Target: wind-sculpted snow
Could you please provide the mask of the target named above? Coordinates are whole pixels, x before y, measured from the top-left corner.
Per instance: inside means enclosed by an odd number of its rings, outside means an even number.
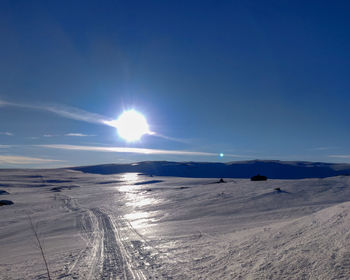
[[[218,185],[218,179],[165,177],[151,177],[134,173],[127,173],[112,175],[100,175],[62,169],[52,170],[12,170],[0,171],[1,190],[8,192],[5,197],[15,204],[0,207],[0,271],[1,279],[47,279],[44,265],[28,222],[29,214],[41,241],[53,279],[235,279],[350,279],[350,177],[342,176],[320,179],[251,181],[247,179],[236,179],[224,178],[224,183]]]

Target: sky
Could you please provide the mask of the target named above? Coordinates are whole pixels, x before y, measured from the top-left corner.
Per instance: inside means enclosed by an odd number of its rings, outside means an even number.
[[[350,3],[346,1],[138,1],[33,1],[1,0],[0,8],[0,167],[51,167],[130,162],[150,160],[199,161],[215,161],[224,162],[255,159],[299,160],[331,162],[350,162],[349,66],[350,62]],[[129,142],[119,136],[116,127],[111,124],[125,111],[132,109],[142,113],[147,120],[151,133],[145,134],[139,141]]]

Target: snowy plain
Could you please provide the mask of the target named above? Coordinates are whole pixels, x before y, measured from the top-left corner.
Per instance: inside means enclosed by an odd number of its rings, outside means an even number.
[[[90,174],[68,169],[46,170],[0,170],[0,189],[10,193],[1,195],[0,199],[12,200],[15,204],[0,207],[0,279],[47,279],[45,268],[28,217],[32,219],[44,248],[52,278],[57,279],[326,279],[350,279],[350,176],[340,176],[325,178],[288,180],[276,179],[254,183],[248,179],[225,179],[225,183],[218,183],[218,179],[206,178],[152,177],[135,173],[112,174],[108,175]]]

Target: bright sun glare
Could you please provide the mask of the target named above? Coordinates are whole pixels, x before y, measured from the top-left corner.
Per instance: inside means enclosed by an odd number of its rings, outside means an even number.
[[[122,114],[118,119],[116,122],[116,126],[118,131],[119,136],[129,142],[137,141],[138,140],[145,134],[150,134],[149,126],[144,116],[140,113],[134,110],[130,110],[122,113]]]

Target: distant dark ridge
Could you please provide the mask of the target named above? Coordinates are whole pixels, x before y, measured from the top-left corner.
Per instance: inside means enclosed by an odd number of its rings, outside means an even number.
[[[70,169],[81,171],[86,173],[103,174],[114,174],[130,172],[142,173],[146,175],[163,176],[188,177],[197,178],[250,178],[254,175],[259,174],[266,176],[270,179],[292,179],[315,178],[322,178],[343,175],[350,175],[350,164],[320,163],[322,162],[298,162],[265,160],[255,160],[251,161],[245,161],[225,163],[184,162],[152,161],[147,161],[130,164],[110,164],[90,166],[76,167]]]

